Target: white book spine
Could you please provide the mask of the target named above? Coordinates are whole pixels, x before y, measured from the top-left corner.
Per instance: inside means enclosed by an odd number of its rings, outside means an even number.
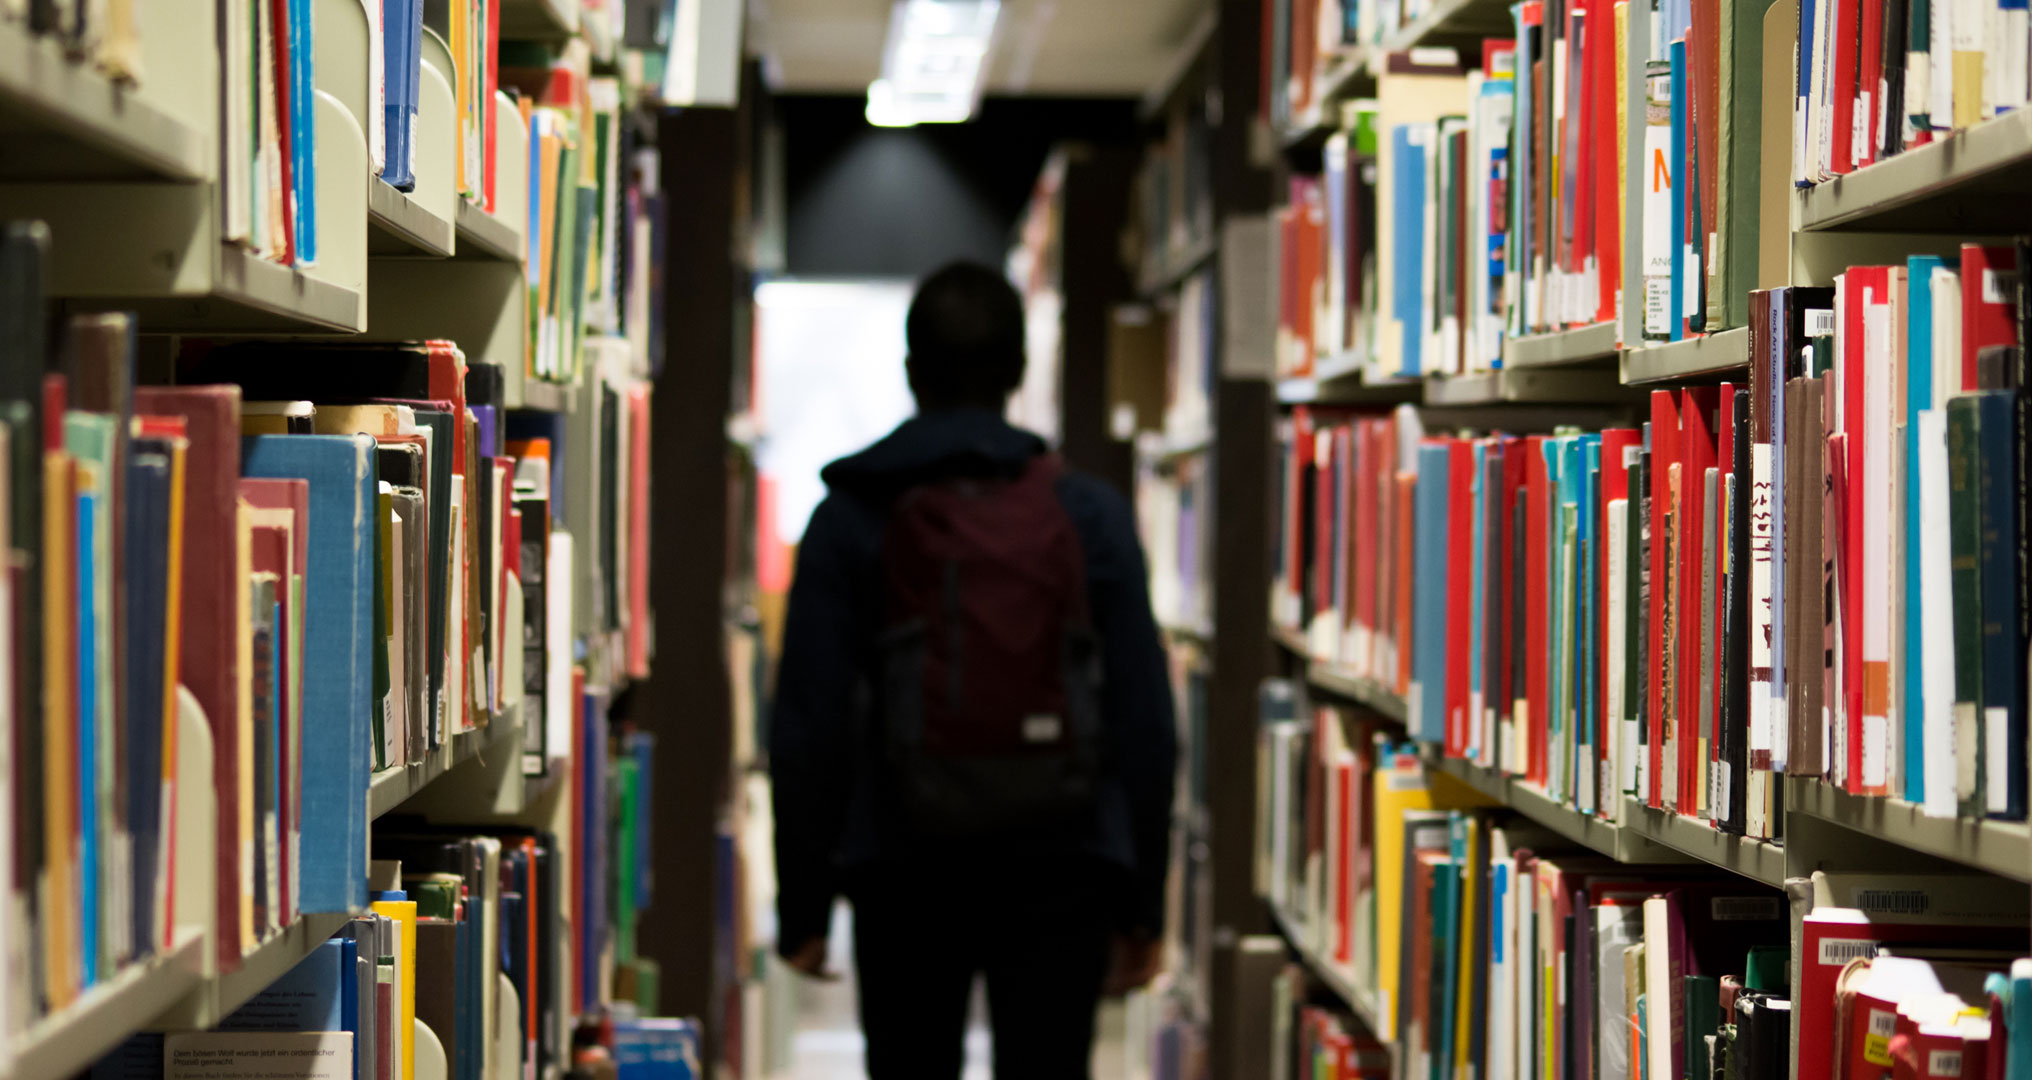
[[[1948,525],[1949,512],[1945,409],[1931,408],[1917,413],[1918,470],[1920,477],[1920,546],[1922,623],[1927,641],[1943,646],[1923,649],[1923,731],[1928,751],[1925,757],[1925,799],[1921,810],[1929,816],[1952,818],[1957,815],[1952,586]]]
[[[1891,550],[1891,443],[1894,433],[1892,378],[1891,306],[1887,294],[1864,295],[1864,468],[1861,480],[1864,520],[1861,542],[1863,598],[1861,613],[1864,697],[1861,734],[1862,786],[1880,792],[1888,787],[1891,731],[1887,712],[1890,696]]]

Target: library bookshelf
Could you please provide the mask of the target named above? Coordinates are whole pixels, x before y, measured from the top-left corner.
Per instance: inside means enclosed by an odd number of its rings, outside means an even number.
[[[1227,812],[1257,816],[1260,828],[1245,840],[1249,874],[1260,892],[1256,911],[1223,911],[1216,925],[1245,935],[1273,930],[1285,940],[1314,1001],[1333,1000],[1350,1033],[1366,1031],[1392,1047],[1399,1077],[1424,1066],[1423,1047],[1397,1045],[1401,1033],[1376,1026],[1390,1023],[1383,991],[1325,947],[1317,912],[1281,905],[1264,885],[1264,864],[1278,857],[1274,830],[1260,826],[1279,804],[1319,829],[1310,842],[1327,843],[1336,826],[1319,822],[1322,809],[1300,812],[1331,781],[1317,760],[1303,788],[1277,789],[1270,727],[1296,723],[1301,734],[1276,745],[1301,746],[1335,728],[1323,745],[1358,750],[1377,739],[1390,756],[1412,759],[1435,784],[1473,792],[1479,821],[1517,822],[1550,835],[1563,848],[1608,860],[1621,874],[1691,875],[1792,906],[1792,978],[1813,960],[1800,954],[1802,904],[1810,915],[1818,874],[1838,882],[1871,874],[1938,874],[1953,887],[2001,902],[2022,895],[2032,861],[2023,815],[1992,802],[1988,813],[1923,804],[1904,762],[1915,763],[1941,745],[1934,734],[1892,748],[1886,777],[1850,775],[1851,765],[1831,753],[1825,768],[1798,758],[1756,771],[1762,819],[1718,828],[1716,817],[1734,812],[1621,785],[1580,797],[1578,779],[1552,768],[1543,782],[1494,765],[1506,751],[1432,707],[1435,680],[1452,678],[1460,653],[1510,636],[1510,627],[1476,626],[1476,638],[1451,636],[1470,608],[1440,608],[1428,623],[1410,596],[1425,597],[1428,554],[1453,533],[1428,539],[1421,514],[1442,521],[1473,506],[1465,492],[1481,493],[1482,457],[1504,460],[1486,440],[1461,434],[1504,432],[1550,443],[1573,431],[1630,430],[1640,439],[1670,416],[1705,415],[1698,427],[1713,455],[1674,461],[1696,471],[1751,463],[1721,444],[1735,417],[1712,411],[1773,387],[1772,423],[1788,402],[1792,378],[1865,386],[1863,371],[1906,378],[1916,285],[1959,260],[1968,286],[2013,336],[1983,342],[2022,350],[1992,354],[1989,364],[2011,364],[2032,344],[2025,340],[2019,285],[2027,271],[2011,239],[2032,232],[2024,184],[2032,173],[2032,110],[2014,106],[1900,145],[1856,149],[1857,165],[1809,184],[1793,175],[1796,138],[1834,138],[1832,129],[1794,128],[1800,3],[1721,4],[1736,79],[1755,64],[1761,77],[1761,97],[1730,100],[1724,89],[1720,163],[1699,158],[1699,172],[1727,193],[1700,208],[1725,231],[1654,259],[1647,276],[1645,186],[1661,144],[1643,121],[1662,84],[1646,78],[1643,60],[1672,35],[1661,12],[1618,4],[1614,23],[1576,21],[1584,4],[1528,6],[1526,10],[1470,1],[1375,6],[1333,0],[1270,0],[1224,6],[1204,49],[1229,68],[1195,82],[1189,64],[1146,98],[1146,116],[1159,117],[1159,105],[1218,90],[1224,110],[1203,143],[1211,149],[1197,165],[1179,154],[1200,141],[1152,123],[1152,159],[1161,161],[1164,177],[1197,167],[1217,190],[1212,231],[1220,240],[1206,262],[1218,291],[1221,357],[1212,381],[1216,422],[1197,465],[1223,479],[1214,495],[1221,525],[1194,560],[1152,563],[1160,593],[1218,598],[1205,614],[1204,632],[1223,649],[1215,674],[1252,684],[1267,675],[1296,695],[1295,718],[1264,703],[1257,724],[1215,713],[1211,745],[1258,742],[1254,779],[1235,779]],[[1475,213],[1476,183],[1448,188],[1451,174],[1477,180],[1484,174],[1460,155],[1507,131],[1527,109],[1564,101],[1568,123],[1583,116],[1628,118],[1554,152],[1578,170],[1563,174],[1559,191],[1588,181],[1594,167],[1605,201],[1575,209],[1586,227],[1522,259],[1516,246],[1518,223],[1564,213],[1557,201],[1514,203],[1492,293],[1468,283],[1485,265],[1473,258],[1450,264],[1444,221],[1461,207]],[[1838,320],[1875,289],[1872,266],[1892,265],[1901,292],[1885,304],[1898,334],[1894,367],[1839,368],[1846,354],[1812,368],[1816,335],[1861,352],[1867,333],[1860,314],[1852,325],[1784,322],[1834,310]],[[1272,1045],[1254,1025],[1262,1002],[1292,1003],[1288,988],[1247,983],[1230,1000],[1246,1019],[1228,1021],[1229,1041],[1213,1057],[1214,1076],[1262,1076],[1262,1052],[1273,1055],[1270,1075],[1301,1075],[1291,1045]],[[1399,504],[1378,522],[1379,496],[1441,459],[1411,460],[1435,444],[1457,455],[1447,459],[1459,501]],[[2008,726],[1985,761],[2005,762],[1987,781],[2024,790],[2025,729]],[[1749,1075],[1826,1076],[1818,1050],[1802,1046],[1796,1025],[1776,1071]],[[1928,406],[1945,412],[1949,395],[2024,386],[2009,374],[1942,383]],[[1537,80],[1532,65],[1608,73],[1575,109],[1583,84]],[[1500,184],[1510,199],[1536,183],[1513,139]],[[2032,918],[2015,916],[1992,939],[2024,955]],[[1389,247],[1424,214],[1427,245],[1416,259]],[[1476,563],[1484,551],[1470,546],[1438,547],[1440,568]],[[1511,12],[1525,10],[1532,41],[1562,40],[1518,60],[1520,27]],[[1442,660],[1422,673],[1411,635],[1430,632]],[[1164,553],[1174,518],[1146,519],[1146,545]],[[1478,109],[1492,94],[1516,101],[1488,130]],[[1560,266],[1568,251],[1603,253],[1599,267],[1576,259],[1570,278],[1541,269]],[[1859,590],[1876,575],[1838,569],[1835,588]],[[1268,552],[1270,603],[1263,603],[1264,583],[1236,566],[1254,566]],[[1388,624],[1397,634],[1390,651],[1358,652]],[[1161,436],[1148,439],[1154,477],[1167,476]],[[1601,631],[1606,598],[1575,598]],[[1403,145],[1424,147],[1426,172],[1412,176]],[[1903,666],[1892,671],[1902,696],[1905,685],[1934,686]],[[1789,697],[1773,697],[1774,723],[1792,723]],[[1363,562],[1379,549],[1398,559],[1370,575]],[[1785,504],[1786,530],[1803,530],[1803,507]],[[1660,267],[1686,276],[1667,302]],[[1743,684],[1714,687],[1716,716]],[[1560,709],[1605,709],[1601,697],[1570,699]],[[1896,412],[1887,427],[1903,439],[1916,421]],[[1926,485],[1898,479],[1894,500],[1925,491]],[[1715,608],[1715,642],[1737,633]],[[1384,607],[1385,587],[1402,602],[1402,623]],[[1487,303],[1496,320],[1473,326],[1474,304]],[[2023,640],[1999,662],[2022,670]],[[1857,712],[1844,701],[1829,713],[1845,725]],[[1306,865],[1291,865],[1292,890],[1308,880]],[[1647,720],[1656,707],[1649,701],[1622,714]],[[1717,484],[1715,518],[1734,510]],[[1608,528],[1605,514],[1594,524],[1597,556]],[[1392,151],[1393,131],[1423,131]],[[1393,289],[1423,274],[1426,292]],[[1195,371],[1173,361],[1172,387]],[[1893,639],[1905,640],[1903,606],[1893,622]],[[1381,460],[1381,476],[1359,479],[1359,469]],[[1667,638],[1667,646],[1698,651],[1699,641]],[[1289,1017],[1272,1017],[1270,1028],[1289,1036]],[[1596,483],[1592,465],[1565,478]],[[1259,425],[1258,399],[1267,397],[1268,427]],[[1674,605],[1698,613],[1705,596]],[[1473,604],[1496,604],[1495,584]],[[2026,710],[2022,693],[2012,702],[2013,718]],[[1169,234],[1157,224],[1144,230],[1146,239]],[[1414,538],[1408,551],[1386,529]],[[1331,880],[1331,861],[1309,871]],[[1901,564],[1893,588],[1910,589]],[[1475,230],[1484,219],[1468,217],[1457,228]],[[1345,24],[1339,45],[1321,43]],[[1742,786],[1747,772],[1733,771],[1729,783]],[[1890,383],[1905,409],[1904,383]],[[1606,42],[1610,56],[1583,51]]]
[[[126,1067],[120,1055],[152,1034],[212,1031],[370,916],[369,898],[410,884],[381,848],[440,833],[477,852],[489,881],[523,881],[530,907],[514,915],[476,887],[452,908],[477,927],[527,926],[541,948],[485,989],[487,1045],[417,1021],[404,1038],[418,1076],[441,1077],[461,1045],[509,1073],[562,1076],[574,1025],[646,985],[641,1011],[654,1011],[654,966],[635,954],[634,922],[648,891],[534,900],[537,852],[561,877],[646,874],[607,861],[607,791],[625,805],[648,781],[653,737],[607,715],[617,696],[648,676],[655,648],[646,626],[651,315],[664,299],[651,287],[656,124],[630,121],[661,108],[661,88],[618,60],[620,7],[600,0],[514,0],[453,5],[456,27],[415,26],[406,124],[380,116],[395,75],[382,25],[345,0],[293,2],[285,27],[242,0],[173,0],[91,37],[0,11],[0,223],[7,223],[0,399],[68,402],[63,416],[134,413],[133,389],[238,381],[234,424],[251,423],[273,397],[325,406],[371,400],[410,427],[374,431],[382,500],[390,497],[389,447],[412,445],[431,466],[458,456],[456,517],[406,518],[413,553],[441,527],[446,595],[462,598],[425,615],[424,574],[395,580],[390,533],[356,532],[391,578],[327,586],[322,510],[295,517],[289,533],[311,553],[278,577],[319,614],[372,599],[380,687],[390,695],[342,717],[392,763],[376,771],[306,756],[302,733],[335,691],[309,622],[254,622],[260,660],[302,666],[247,708],[207,709],[191,687],[194,661],[170,671],[163,835],[162,907],[172,918],[61,995],[9,985],[0,1036],[0,1078],[49,1080]],[[343,903],[277,902],[234,948],[229,913],[246,899],[212,867],[244,865],[222,794],[248,782],[215,749],[227,734],[297,800],[336,795],[313,813],[281,799],[281,829],[256,858],[340,862],[325,818],[357,822],[356,897]],[[288,157],[297,178],[246,184],[231,116],[244,91],[294,127],[253,135],[262,152]],[[396,668],[396,605],[418,630],[443,631],[443,672]],[[300,65],[294,77],[266,87],[220,49],[225,29],[268,35],[247,55]],[[365,373],[425,341],[442,359],[427,389]],[[8,922],[10,956],[63,952],[42,923]],[[8,738],[55,730],[66,718],[8,704]],[[275,371],[225,376],[212,357],[273,348]],[[238,446],[242,430],[210,432],[189,417],[149,435],[176,447],[213,434]],[[411,475],[418,513],[452,506],[453,488]],[[222,543],[181,515],[163,530],[188,552]],[[401,714],[418,722],[413,745],[380,744],[382,720]],[[286,240],[235,218],[258,191]],[[44,545],[14,531],[3,546],[18,567],[36,567]],[[125,611],[131,584],[107,563],[90,570]],[[79,367],[79,341],[120,342],[101,367]],[[195,648],[196,607],[187,595],[170,635]],[[553,1000],[518,982],[539,964],[558,975]],[[123,699],[117,730],[152,726],[153,711]],[[427,684],[441,694],[419,714],[390,703]],[[258,714],[289,734],[280,745],[247,741]],[[501,837],[529,838],[527,867],[511,871]],[[80,373],[117,373],[110,407]],[[403,169],[387,151],[391,124],[408,133]],[[299,864],[261,888],[298,891]],[[41,447],[13,441],[13,476]],[[142,655],[87,638],[93,657]],[[253,443],[298,436],[292,428],[246,432]],[[22,800],[21,760],[11,759],[8,789]],[[445,416],[445,427],[413,426],[415,412]],[[293,482],[316,504],[324,479]],[[176,473],[177,505],[199,480]],[[131,841],[123,814],[104,836]]]

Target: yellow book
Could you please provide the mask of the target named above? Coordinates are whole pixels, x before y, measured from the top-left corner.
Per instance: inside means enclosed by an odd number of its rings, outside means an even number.
[[[1457,931],[1459,935],[1457,990],[1452,1051],[1456,1076],[1466,1076],[1472,1045],[1471,1034],[1483,1020],[1473,1009],[1473,987],[1482,958],[1477,956],[1474,945],[1476,927],[1480,925],[1480,895],[1478,887],[1480,872],[1487,864],[1481,818],[1469,816],[1463,823],[1465,838],[1464,850],[1465,862],[1459,869],[1462,877],[1461,906]]]
[[[178,702],[180,650],[187,438],[169,439],[170,454],[165,615],[162,748],[160,822],[163,837],[174,837],[176,828],[176,789],[179,711]],[[174,945],[177,914],[174,907],[176,867],[170,857],[175,844],[165,841],[157,844],[158,869],[155,924],[165,951]],[[210,868],[200,867],[197,872],[210,872]]]
[[[401,1080],[415,1080],[414,1026],[415,1022],[415,979],[417,904],[413,901],[375,901],[370,905],[373,912],[393,920],[398,924],[398,951],[396,965],[399,973],[397,1038],[396,1051]]]
[[[79,905],[72,873],[75,856],[74,708],[69,648],[44,648],[44,687],[45,864],[39,899],[45,956],[43,989],[52,1012],[72,1002],[78,985],[75,914]],[[43,560],[44,577],[43,632],[46,644],[73,640],[75,605],[58,600],[73,593],[74,508],[72,461],[62,450],[46,450],[44,455]]]
[[[1983,118],[1985,54],[1979,49],[1971,51],[1956,47],[1952,53],[1953,127],[1958,130],[1973,126]]]
[[[238,731],[238,760],[236,781],[239,791],[239,819],[236,830],[241,884],[238,898],[241,953],[250,952],[259,939],[254,923],[253,902],[255,865],[254,842],[254,737],[252,729],[253,703],[252,590],[252,533],[254,508],[244,499],[236,499],[235,576],[232,583],[237,595],[235,645],[238,655],[237,717]]]
[[[1484,797],[1442,774],[1427,775],[1422,762],[1414,754],[1385,752],[1378,764],[1375,785],[1374,848],[1375,852],[1374,883],[1377,954],[1377,1020],[1386,1038],[1397,1030],[1397,1007],[1401,979],[1403,905],[1408,889],[1405,871],[1404,814],[1435,809],[1464,809],[1491,805]]]
[[[467,4],[453,1],[450,5],[450,40],[448,46],[454,70],[451,74],[455,98],[455,127],[454,136],[455,188],[462,196],[469,191],[465,150],[469,124],[470,75],[473,66],[468,41]]]

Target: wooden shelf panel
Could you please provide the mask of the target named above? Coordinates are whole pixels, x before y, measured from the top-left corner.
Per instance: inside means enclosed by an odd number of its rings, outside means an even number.
[[[1557,366],[1615,358],[1618,353],[1616,326],[1612,323],[1599,323],[1593,325],[1554,332],[1506,339],[1504,343],[1504,370],[1537,367]]]
[[[1785,791],[1787,813],[1808,815],[1922,854],[1970,866],[2017,881],[2032,881],[2032,828],[2028,823],[1984,819],[1928,817],[1917,805],[1898,798],[1855,796],[1815,778],[1789,777]]]
[[[1746,372],[1749,361],[1747,328],[1737,328],[1709,336],[1631,349],[1623,354],[1622,379],[1626,385],[1635,386],[1691,380],[1699,380]]]
[[[368,252],[375,256],[446,257],[455,253],[455,224],[433,213],[409,194],[398,190],[376,177],[368,180]]]
[[[1802,230],[1843,230],[1994,235],[2032,231],[2032,139],[2032,112],[2018,109],[1798,193],[1799,225]]]
[[[0,135],[8,149],[0,158],[0,178],[7,181],[132,180],[202,181],[211,178],[214,167],[211,135],[186,125],[152,105],[143,91],[108,80],[91,63],[73,61],[55,36],[30,34],[24,23],[0,20]]]

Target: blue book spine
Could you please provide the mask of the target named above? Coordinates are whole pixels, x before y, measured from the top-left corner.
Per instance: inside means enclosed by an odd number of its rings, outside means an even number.
[[[164,722],[165,660],[169,462],[164,455],[138,449],[128,457],[124,551],[127,559],[129,590],[126,630],[129,717],[126,725],[127,811],[131,837],[130,880],[133,884],[133,942],[139,955],[153,954],[156,941],[153,922],[161,814],[160,799]]]
[[[296,256],[298,265],[315,265],[318,249],[317,240],[316,187],[317,115],[314,73],[314,23],[309,0],[287,0],[286,9],[289,20],[291,135],[292,180],[294,185]]]
[[[1918,804],[1925,801],[1924,682],[1923,678],[1925,650],[1921,588],[1922,581],[1918,414],[1934,407],[1932,348],[1933,321],[1930,282],[1933,269],[1944,264],[1937,256],[1913,256],[1908,259],[1908,288],[1905,441],[1905,503],[1902,530],[1905,555],[1903,697],[1905,800]]]
[[[339,980],[339,1001],[341,1029],[354,1035],[353,1073],[356,1080],[362,1078],[361,1065],[369,1056],[369,1049],[363,1041],[361,1028],[357,941],[349,937],[331,939],[326,945],[338,944],[340,958],[337,973]]]
[[[1601,696],[1597,638],[1598,596],[1600,592],[1598,546],[1600,531],[1597,519],[1601,445],[1599,434],[1582,435],[1578,451],[1578,535],[1577,578],[1579,588],[1576,606],[1579,667],[1574,681],[1579,693],[1577,739],[1582,757],[1591,766],[1576,773],[1581,805],[1592,807],[1597,803],[1592,789],[1594,752],[1601,742],[1598,718]]]
[[[349,911],[362,907],[366,898],[367,824],[365,793],[369,784],[372,699],[372,588],[378,539],[375,521],[378,481],[373,440],[366,436],[253,436],[243,442],[243,473],[249,477],[303,479],[309,482],[309,565],[304,584],[305,607],[302,688],[302,760],[319,764],[301,771],[301,910],[306,913]]]
[[[1986,744],[1983,751],[1988,816],[2015,820],[2025,817],[2025,757],[2024,672],[2025,644],[2020,638],[2015,607],[2018,590],[2020,539],[2017,535],[2015,448],[2018,440],[2016,391],[1978,392],[1978,501],[1980,509],[1979,549],[1982,619],[1982,733]]]
[[[637,818],[635,859],[637,869],[634,877],[636,885],[635,903],[638,910],[648,910],[652,899],[652,829],[654,818],[651,788],[653,769],[654,735],[647,732],[638,732],[630,735],[630,746],[637,763],[637,779],[636,808]]]
[[[1393,251],[1393,315],[1401,330],[1402,359],[1399,374],[1412,378],[1422,374],[1422,346],[1425,333],[1421,287],[1425,279],[1424,252],[1424,212],[1427,183],[1426,149],[1433,136],[1432,124],[1411,124],[1393,128],[1395,167],[1392,213],[1394,217]]]
[[[1446,606],[1448,578],[1447,549],[1450,452],[1445,442],[1432,442],[1419,446],[1416,488],[1414,608],[1413,709],[1409,718],[1422,742],[1444,743],[1445,733]]]
[[[1568,659],[1564,636],[1565,624],[1563,604],[1566,589],[1563,518],[1566,474],[1564,468],[1565,446],[1569,437],[1546,439],[1542,445],[1548,486],[1547,543],[1548,564],[1547,643],[1547,784],[1556,791],[1562,778],[1567,717],[1563,677]]]
[[[2026,1033],[2032,1033],[2032,960],[2018,959],[2011,964],[2009,995],[2006,1005],[2007,1020],[2005,1028],[2013,1037],[2009,1038],[2006,1063],[2006,1080],[2032,1080],[2032,1038],[2026,1037]]]
[[[347,1003],[355,1001],[358,995],[347,993],[345,973],[354,967],[345,957],[351,939],[333,938],[319,944],[290,970],[221,1022],[218,1028],[229,1031],[325,1031],[356,1030],[346,1026]]]
[[[1669,326],[1671,342],[1685,339],[1686,290],[1692,285],[1687,279],[1690,251],[1686,234],[1685,192],[1692,174],[1687,169],[1687,58],[1685,41],[1673,40],[1670,46],[1671,87],[1670,166],[1677,181],[1674,185],[1669,229],[1671,261]]]
[[[409,42],[413,37],[409,5],[401,2],[384,4],[383,37],[384,58],[383,137],[384,146],[382,180],[398,190],[408,191],[414,188],[414,177],[408,167],[409,111],[405,103],[408,83],[408,64]]]
[[[97,983],[100,929],[100,851],[97,762],[100,752],[97,730],[98,688],[98,619],[94,599],[98,521],[94,496],[82,492],[77,498],[76,573],[77,647],[77,784],[81,843],[80,864],[81,900],[77,933],[80,938],[81,989]]]

